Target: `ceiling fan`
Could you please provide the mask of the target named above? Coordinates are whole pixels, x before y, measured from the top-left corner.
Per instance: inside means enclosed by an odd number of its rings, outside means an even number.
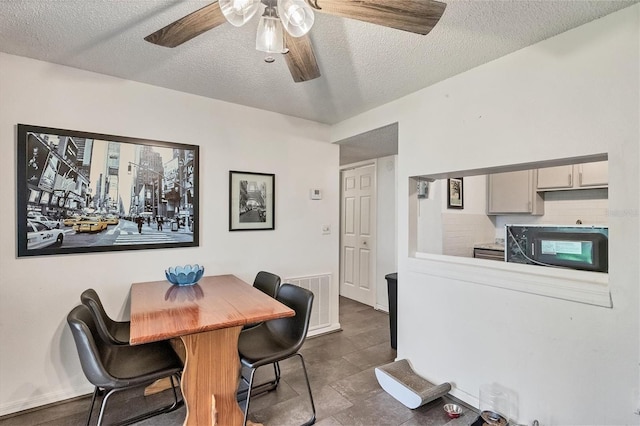
[[[165,47],[175,47],[207,31],[227,22],[237,26],[243,25],[254,16],[261,4],[265,6],[258,28],[256,48],[267,53],[282,53],[295,82],[303,82],[320,77],[320,72],[308,33],[313,23],[314,11],[353,19],[423,35],[429,33],[438,22],[446,7],[445,3],[433,0],[219,0],[197,10],[145,37],[146,41]],[[273,56],[269,56],[265,59],[268,63],[273,61]]]

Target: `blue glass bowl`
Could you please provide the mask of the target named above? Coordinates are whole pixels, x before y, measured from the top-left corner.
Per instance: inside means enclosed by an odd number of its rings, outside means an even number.
[[[168,281],[174,285],[183,286],[187,286],[195,284],[201,279],[204,273],[204,267],[197,264],[191,265],[171,267],[164,271]]]

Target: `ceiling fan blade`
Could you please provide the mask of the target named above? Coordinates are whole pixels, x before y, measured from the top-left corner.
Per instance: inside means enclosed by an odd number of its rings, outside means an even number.
[[[438,1],[428,0],[307,0],[308,4],[319,12],[350,18],[388,27],[424,35],[430,32],[437,23],[444,12],[446,4]]]
[[[302,82],[311,80],[320,77],[320,72],[309,36],[305,35],[300,37],[292,37],[285,30],[285,45],[290,51],[284,55],[285,59],[293,78],[294,82]]]
[[[217,1],[187,15],[180,19],[145,37],[145,41],[166,47],[175,47],[215,27],[227,22],[223,14]]]

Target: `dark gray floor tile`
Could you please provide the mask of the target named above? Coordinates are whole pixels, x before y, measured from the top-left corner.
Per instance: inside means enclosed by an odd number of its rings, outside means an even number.
[[[315,426],[344,426],[339,422],[332,416],[321,420],[315,423]]]
[[[362,370],[343,358],[329,360],[311,365],[307,365],[307,371],[312,390],[319,390],[323,387],[345,377],[355,374]],[[303,394],[306,390],[306,382],[301,368],[285,376],[283,374],[283,379],[296,390],[297,394]]]
[[[63,425],[68,424],[73,421],[86,421],[86,417],[88,412],[90,401],[88,397],[71,400],[60,404],[53,404],[44,409],[27,411],[23,414],[14,416],[8,416],[0,421],[0,426],[34,426],[49,422],[49,424]],[[42,415],[46,412],[46,416]]]
[[[344,425],[357,426],[369,426],[374,425],[378,426],[399,425],[410,419],[413,415],[412,411],[396,401],[395,399],[386,393],[381,393],[373,397],[362,401],[350,408],[333,415],[337,420]]]
[[[387,343],[382,343],[344,356],[343,358],[359,368],[361,370],[376,366],[380,366],[394,361],[396,356],[396,351],[391,348]]]
[[[298,396],[259,411],[250,410],[249,419],[255,422],[264,424],[266,426],[297,426],[307,421],[311,416],[311,410],[309,401],[307,396],[302,396]]]
[[[385,343],[390,349],[390,333],[381,332],[380,328],[374,328],[376,329],[367,330],[363,332],[349,337],[349,340],[352,342],[356,349],[365,349],[377,345]],[[387,328],[385,331],[389,330]]]
[[[332,414],[336,413],[349,408],[353,406],[353,404],[329,386],[322,387],[319,392],[314,392],[313,395],[317,413],[317,419],[321,420],[332,416]]]
[[[384,392],[376,379],[374,369],[370,368],[358,373],[332,383],[330,386],[345,398],[354,404],[362,400],[370,398]]]
[[[317,345],[309,347],[305,345],[300,351],[308,364],[313,364],[326,361],[332,359],[339,359],[344,355],[352,353],[359,349],[357,345],[350,339],[343,336],[327,339],[326,343],[321,345]]]

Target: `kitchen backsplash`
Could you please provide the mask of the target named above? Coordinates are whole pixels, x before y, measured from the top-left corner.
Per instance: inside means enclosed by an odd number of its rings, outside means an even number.
[[[490,217],[484,214],[468,214],[442,213],[442,220],[443,242],[443,254],[452,256],[473,257],[473,246],[478,243],[485,242],[490,242],[494,240],[495,231],[495,227]]]

